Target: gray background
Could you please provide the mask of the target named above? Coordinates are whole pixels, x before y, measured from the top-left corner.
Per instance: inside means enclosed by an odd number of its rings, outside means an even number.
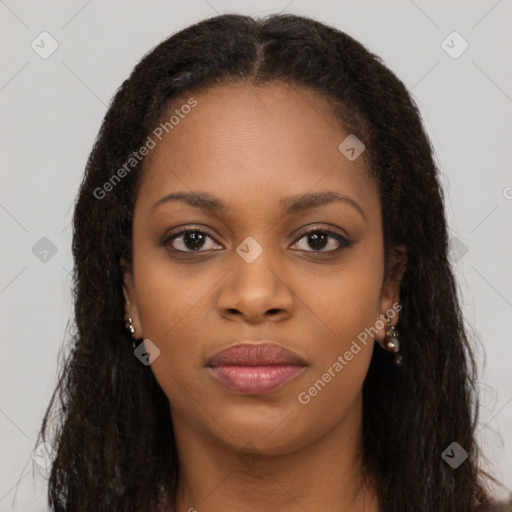
[[[505,498],[512,488],[512,379],[511,375],[512,347],[509,323],[512,313],[512,229],[512,189],[511,156],[512,127],[511,2],[506,0],[453,2],[402,1],[253,1],[191,0],[184,2],[128,2],[91,0],[51,2],[0,0],[0,44],[3,51],[0,70],[1,160],[0,220],[2,228],[0,292],[2,356],[0,399],[1,466],[0,473],[0,510],[46,511],[45,471],[31,461],[37,430],[56,381],[59,349],[66,338],[66,324],[72,313],[69,272],[72,267],[70,248],[73,204],[85,164],[110,98],[143,54],[166,37],[189,24],[217,13],[234,12],[259,15],[282,11],[311,16],[346,31],[383,58],[385,63],[405,82],[420,107],[443,176],[454,249],[453,253],[466,320],[476,330],[482,406],[478,436],[487,457],[486,467],[507,487],[495,492]],[[48,59],[42,59],[30,46],[43,30],[49,32],[60,46]],[[470,44],[467,50],[454,60],[440,44],[455,30]],[[58,250],[55,255],[41,253],[48,241],[38,242],[46,236]],[[456,52],[462,45],[452,37],[448,42]]]

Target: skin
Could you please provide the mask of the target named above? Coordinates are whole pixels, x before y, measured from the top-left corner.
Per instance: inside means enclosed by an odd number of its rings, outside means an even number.
[[[328,101],[313,91],[281,83],[267,84],[261,87],[241,83],[215,87],[194,95],[198,105],[171,130],[147,158],[133,216],[133,267],[122,260],[127,313],[133,318],[134,337],[152,340],[161,353],[150,366],[169,400],[180,462],[180,479],[176,510],[210,512],[221,510],[256,511],[278,509],[284,512],[321,510],[340,511],[379,511],[372,485],[361,480],[359,455],[362,411],[362,388],[372,355],[373,338],[355,356],[307,405],[299,402],[298,395],[311,387],[351,345],[365,328],[373,326],[399,299],[399,283],[405,259],[392,259],[385,273],[381,209],[378,189],[369,177],[363,156],[350,162],[337,148],[348,134],[333,116]],[[299,354],[308,363],[302,373],[279,389],[263,395],[241,395],[219,382],[204,365],[215,352],[243,341],[271,340]],[[279,201],[285,197],[320,191],[335,191],[357,201],[365,216],[347,202],[334,202],[285,216]],[[208,211],[177,201],[164,202],[152,210],[152,206],[170,192],[204,191],[228,204],[227,211]],[[209,231],[199,251],[185,245],[183,236],[165,244],[164,239],[181,226]],[[332,230],[353,242],[336,253],[340,243],[331,237],[320,247],[302,232],[306,226]],[[250,235],[264,250],[256,260],[248,264],[235,250]],[[374,337],[381,344],[385,338],[385,326]],[[186,101],[175,101],[169,113]],[[398,323],[398,312],[390,323]]]

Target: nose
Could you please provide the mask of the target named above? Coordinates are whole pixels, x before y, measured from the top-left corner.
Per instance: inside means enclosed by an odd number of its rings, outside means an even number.
[[[275,322],[285,320],[293,314],[294,304],[294,295],[278,265],[273,264],[269,255],[269,251],[263,251],[255,261],[249,263],[235,253],[233,268],[227,275],[218,297],[218,306],[221,316],[230,320],[239,319],[249,323],[260,323],[268,319]]]

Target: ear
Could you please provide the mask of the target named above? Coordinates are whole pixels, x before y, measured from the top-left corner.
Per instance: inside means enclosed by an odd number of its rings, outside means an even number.
[[[398,323],[400,307],[398,306],[400,302],[400,285],[406,269],[407,259],[406,246],[397,246],[392,249],[390,259],[386,273],[385,281],[382,289],[380,301],[380,319],[384,320],[384,315],[391,319],[389,325],[394,326]],[[386,332],[388,324],[384,321],[384,327],[380,329],[376,337],[377,341],[383,343],[386,337]]]
[[[121,257],[119,263],[120,269],[123,276],[123,292],[125,299],[125,312],[124,319],[128,327],[128,319],[132,318],[132,325],[135,330],[132,336],[136,339],[140,339],[143,338],[143,330],[140,318],[132,269],[130,265],[123,256]]]

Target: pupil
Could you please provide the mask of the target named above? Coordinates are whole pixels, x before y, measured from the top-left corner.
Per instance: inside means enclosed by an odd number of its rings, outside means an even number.
[[[328,237],[324,234],[318,235],[320,234],[313,234],[309,235],[310,242],[309,243],[312,248],[317,249],[321,249],[325,247],[325,242],[327,238]]]
[[[204,238],[202,234],[201,233],[193,232],[189,232],[184,235],[184,242],[187,248],[192,250],[199,249],[202,244],[203,241],[204,243]]]

